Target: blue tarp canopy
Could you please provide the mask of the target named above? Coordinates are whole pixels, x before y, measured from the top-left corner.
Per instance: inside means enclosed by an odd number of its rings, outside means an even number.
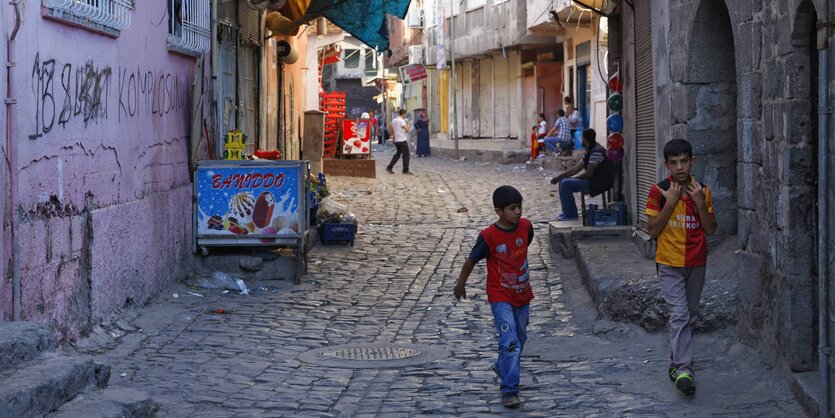
[[[365,44],[380,51],[389,50],[389,34],[386,21],[386,13],[404,20],[408,10],[411,0],[311,0],[305,13],[307,17],[321,15]]]

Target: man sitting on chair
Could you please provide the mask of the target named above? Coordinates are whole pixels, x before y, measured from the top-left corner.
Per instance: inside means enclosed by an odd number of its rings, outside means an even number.
[[[596,142],[596,132],[592,129],[585,129],[582,133],[582,139],[586,152],[582,160],[570,169],[551,179],[551,184],[559,184],[559,193],[562,212],[558,217],[559,221],[578,220],[578,213],[573,194],[577,191],[596,196],[611,188],[614,182],[615,169],[612,161],[608,159],[606,149]],[[582,171],[580,175],[572,177]]]

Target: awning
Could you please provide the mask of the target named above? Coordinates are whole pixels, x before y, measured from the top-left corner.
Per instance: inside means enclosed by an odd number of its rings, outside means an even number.
[[[389,14],[404,19],[408,10],[411,0],[288,0],[286,4],[276,12],[269,14],[280,13],[283,19],[268,16],[268,28],[277,32],[286,32],[287,28],[298,27],[311,21],[319,16],[323,16],[336,25],[367,45],[380,51],[386,51],[389,47],[389,35],[385,15]]]

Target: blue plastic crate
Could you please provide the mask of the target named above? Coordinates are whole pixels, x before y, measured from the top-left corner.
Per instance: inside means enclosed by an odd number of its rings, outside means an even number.
[[[348,223],[323,223],[321,226],[321,240],[324,245],[328,245],[338,243],[346,243],[353,246],[357,229],[357,225]]]
[[[612,209],[599,209],[598,205],[594,204],[590,204],[586,213],[587,219],[585,223],[586,226],[621,226],[627,224],[627,213],[625,204],[618,204]]]

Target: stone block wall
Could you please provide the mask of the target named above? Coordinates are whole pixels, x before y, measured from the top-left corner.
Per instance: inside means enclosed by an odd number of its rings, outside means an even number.
[[[817,297],[816,238],[817,166],[817,93],[814,36],[815,23],[808,10],[822,10],[822,1],[801,0],[775,1],[676,0],[669,2],[669,28],[655,37],[668,38],[670,47],[656,52],[655,62],[662,64],[656,87],[656,122],[661,147],[670,138],[686,138],[694,144],[697,163],[695,174],[713,187],[720,232],[738,235],[740,264],[740,338],[766,355],[773,364],[785,364],[797,372],[816,369]],[[835,211],[830,207],[828,222],[830,231],[835,230]],[[828,158],[835,161],[835,147],[830,148]],[[829,195],[833,196],[832,171],[831,167]],[[835,247],[832,231],[828,247]],[[829,120],[830,139],[835,125]],[[829,282],[833,276],[831,252]],[[830,102],[835,98],[830,87]]]

